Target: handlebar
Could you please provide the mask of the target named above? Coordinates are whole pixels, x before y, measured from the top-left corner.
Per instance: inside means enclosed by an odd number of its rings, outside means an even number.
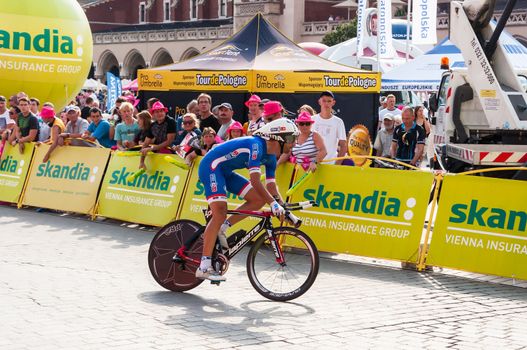
[[[306,209],[312,207],[316,207],[318,206],[316,202],[314,201],[303,201],[305,202],[291,203],[284,203],[284,208],[286,211],[284,217],[285,220],[292,224],[295,228],[299,228],[302,224],[302,220],[297,217],[293,214],[292,215],[291,211],[300,210]]]

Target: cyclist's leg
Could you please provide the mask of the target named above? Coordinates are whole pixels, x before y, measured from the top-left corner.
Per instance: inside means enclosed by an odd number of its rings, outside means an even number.
[[[234,172],[226,176],[227,189],[229,192],[234,193],[246,201],[236,208],[239,210],[258,210],[264,206],[266,202],[258,194],[251,185],[249,180],[242,176]],[[247,217],[247,216],[242,215],[232,215],[227,219],[231,226]]]

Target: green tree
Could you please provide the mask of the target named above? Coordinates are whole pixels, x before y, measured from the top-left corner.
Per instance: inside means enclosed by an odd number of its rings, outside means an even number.
[[[322,40],[322,43],[328,46],[332,46],[340,43],[350,39],[356,37],[357,29],[357,19],[355,18],[348,23],[339,25],[335,30],[325,35]]]

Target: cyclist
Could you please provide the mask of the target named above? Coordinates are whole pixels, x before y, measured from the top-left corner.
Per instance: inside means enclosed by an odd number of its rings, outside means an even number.
[[[259,210],[266,202],[270,205],[273,215],[278,216],[283,215],[285,211],[281,205],[282,201],[275,182],[275,172],[277,159],[283,152],[289,152],[300,132],[294,123],[288,119],[282,118],[271,122],[256,130],[252,136],[238,138],[219,145],[208,152],[199,165],[199,178],[203,185],[212,216],[204,231],[204,238],[203,253],[200,266],[196,271],[196,277],[213,281],[226,281],[225,277],[216,272],[211,265],[211,256],[218,236],[223,247],[228,248],[225,233],[230,226],[242,220],[244,216],[231,216],[227,221],[227,191],[243,198],[246,202],[239,206],[238,210]],[[250,181],[242,176],[234,172],[235,169],[249,168]],[[261,183],[260,165],[265,165],[266,187]]]

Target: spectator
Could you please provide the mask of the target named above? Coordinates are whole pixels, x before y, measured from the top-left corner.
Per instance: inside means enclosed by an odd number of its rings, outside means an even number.
[[[12,129],[6,129],[5,134],[6,140],[10,143],[15,140],[17,123],[18,121],[18,114],[20,113],[20,109],[17,107],[10,107],[9,110],[9,115],[11,119],[14,123],[12,127]]]
[[[76,146],[87,146],[88,144],[78,139],[88,130],[89,124],[87,120],[80,117],[81,111],[78,106],[67,106],[65,109],[65,114],[68,120],[65,133],[60,134],[59,145],[63,145],[68,144]],[[65,140],[70,139],[72,140]]]
[[[268,123],[275,120],[283,117],[283,108],[280,102],[276,101],[269,101],[264,105],[264,109],[262,115],[265,121],[265,123]]]
[[[147,100],[147,109],[150,111],[155,103],[161,101],[157,98],[154,97]]]
[[[431,128],[430,124],[424,113],[424,107],[422,106],[418,106],[414,108],[415,122],[424,129],[427,137],[430,134]]]
[[[30,99],[30,107],[31,113],[38,117],[40,113],[39,110],[40,106],[40,102],[39,99],[33,97],[31,98]]]
[[[317,132],[312,130],[312,128],[314,121],[310,113],[305,111],[300,113],[295,122],[300,132],[296,143],[291,150],[291,154],[293,159],[296,164],[300,164],[304,169],[304,170],[315,171],[318,163],[322,161],[326,157],[327,153],[324,141],[321,136]]]
[[[299,116],[302,112],[306,112],[309,113],[310,116],[314,116],[316,113],[314,109],[310,106],[306,104],[304,104],[299,108],[297,112]]]
[[[95,107],[90,110],[90,115],[89,117],[92,121],[87,130],[83,133],[82,138],[93,142],[98,142],[102,146],[106,148],[110,148],[116,144],[109,136],[110,129],[110,125],[107,120],[103,120],[101,110]]]
[[[20,112],[17,117],[17,125],[15,131],[15,139],[11,142],[14,147],[17,143],[19,146],[20,153],[24,153],[24,147],[25,143],[37,141],[39,132],[38,118],[31,112],[30,107],[30,100],[26,97],[20,97],[17,101]]]
[[[245,106],[249,109],[248,118],[248,122],[244,124],[244,128],[246,132],[249,137],[255,131],[264,125],[265,125],[265,121],[262,117],[262,110],[260,109],[260,105],[262,101],[258,95],[251,95],[251,97],[245,102]]]
[[[394,117],[393,115],[394,123],[394,127],[396,127],[402,124],[402,120],[401,115],[395,115]]]
[[[230,126],[236,121],[233,118],[233,111],[231,103],[223,102],[219,107],[219,111],[218,113],[219,117],[219,121],[221,125],[219,130],[217,131],[217,135],[224,141],[228,139],[227,131]]]
[[[383,123],[384,115],[387,113],[391,113],[393,117],[398,116],[396,115],[401,115],[401,110],[399,110],[396,106],[396,99],[394,95],[390,94],[386,96],[386,108],[382,109],[379,113],[379,123],[378,128],[380,128],[382,123]]]
[[[388,158],[391,156],[390,150],[392,145],[394,126],[393,116],[391,113],[387,113],[384,115],[383,124],[384,126],[377,134],[374,144],[375,155]]]
[[[214,106],[211,110],[212,114],[217,118],[219,118],[219,111],[220,105],[218,105]],[[220,123],[221,125],[221,122]]]
[[[141,150],[142,154],[140,161],[140,168],[146,169],[144,160],[148,152],[170,153],[172,152],[167,148],[171,146],[175,139],[176,133],[176,124],[175,120],[167,116],[168,109],[159,101],[153,104],[150,112],[152,113],[153,119],[150,129],[144,142]]]
[[[404,107],[402,114],[402,118],[403,124],[395,128],[391,148],[391,157],[402,162],[415,166],[417,166],[423,154],[425,141],[425,132],[423,128],[415,123],[415,117],[413,113],[413,109],[410,107]]]
[[[178,145],[181,141],[184,136],[180,136],[185,132],[182,124],[183,116],[180,116],[176,118],[176,129],[177,131],[175,145]],[[199,111],[198,103],[196,99],[193,99],[187,104],[186,109],[186,113],[192,113],[196,115],[198,115]]]
[[[182,118],[183,132],[178,138],[176,148],[180,145],[184,146],[184,145],[188,144],[189,140],[196,137],[200,137],[202,132],[199,127],[200,122],[198,118],[195,114],[191,113],[186,113]]]
[[[206,127],[212,127],[217,133],[220,128],[220,123],[217,118],[213,115],[211,111],[211,107],[212,101],[210,95],[203,93],[197,97],[199,112],[198,116],[200,120],[200,130],[202,130]]]
[[[380,105],[378,109],[379,113],[384,109],[387,107],[387,100],[386,96],[381,96],[379,99]]]
[[[9,100],[9,104],[10,108],[12,107],[16,107],[18,106],[17,97],[16,95],[11,95],[13,96],[10,96]]]
[[[137,114],[137,120],[139,128],[139,132],[136,136],[134,140],[134,145],[137,146],[139,145],[142,146],[146,138],[151,126],[152,121],[152,117],[150,113],[147,111],[143,111]]]
[[[196,99],[193,99],[187,104],[186,109],[187,113],[192,113],[196,115],[199,113],[199,109],[198,102]]]
[[[213,148],[216,143],[216,133],[213,129],[209,127],[204,129],[201,137],[201,141],[197,144],[193,142],[192,147],[186,154],[185,159],[188,165],[198,156],[205,156],[208,151]]]
[[[136,137],[140,132],[139,125],[133,117],[134,110],[134,106],[129,102],[125,102],[121,105],[120,109],[122,117],[122,122],[115,127],[115,132],[114,139],[117,144],[117,148],[120,150],[125,150],[130,148],[134,146],[134,141]]]
[[[226,139],[229,140],[241,137],[245,135],[245,131],[241,123],[240,123],[236,121],[227,129],[226,135]]]
[[[314,121],[313,130],[317,132],[323,138],[327,153],[325,160],[337,157],[343,157],[347,154],[346,135],[345,127],[342,120],[333,114],[333,107],[336,102],[334,95],[331,91],[323,91],[319,97],[320,113],[313,116]],[[329,162],[329,164],[341,164],[342,160]]]
[[[54,150],[59,144],[60,135],[64,132],[66,128],[62,120],[56,117],[54,109],[50,107],[43,107],[41,113],[41,117],[44,121],[50,128],[50,137],[47,141],[50,145],[49,149],[43,159],[44,163],[48,161],[51,155]]]
[[[84,106],[81,110],[81,118],[86,119],[88,119],[90,116],[90,112],[93,107],[94,107],[94,103],[95,101],[93,97],[87,97],[85,101],[85,105]]]
[[[2,145],[7,140],[10,133],[15,127],[15,121],[10,117],[11,111],[6,108],[6,102],[7,102],[5,97],[0,95],[0,136]],[[1,155],[1,150],[0,153]]]

